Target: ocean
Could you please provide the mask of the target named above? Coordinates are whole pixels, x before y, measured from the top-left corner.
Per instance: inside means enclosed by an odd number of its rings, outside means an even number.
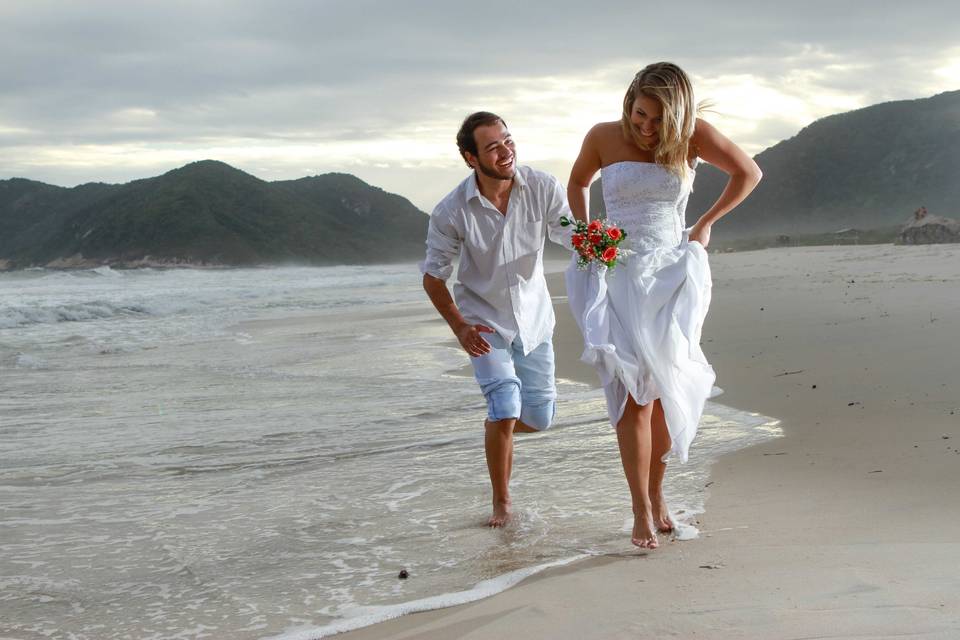
[[[53,271],[38,269],[0,274],[0,636],[21,639],[316,638],[409,612],[464,602],[499,591],[542,568],[592,555],[630,552],[630,500],[601,391],[560,376],[557,421],[549,432],[517,436],[512,491],[517,516],[506,529],[488,530],[489,485],[483,452],[484,402],[448,329],[426,300],[415,264],[368,267]],[[727,452],[779,436],[776,420],[710,402],[688,465],[670,465],[666,495],[682,525],[679,538],[695,538],[712,460]]]

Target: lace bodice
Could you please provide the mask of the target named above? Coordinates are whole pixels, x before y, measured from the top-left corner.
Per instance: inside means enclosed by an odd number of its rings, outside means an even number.
[[[608,219],[627,231],[627,239],[632,249],[640,251],[661,247],[674,247],[680,244],[685,224],[685,210],[691,187],[693,174],[686,185],[682,185],[680,178],[662,166],[651,162],[622,161],[603,167],[601,171],[603,194]]]

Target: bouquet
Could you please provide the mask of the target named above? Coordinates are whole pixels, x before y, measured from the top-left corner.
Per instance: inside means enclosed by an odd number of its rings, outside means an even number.
[[[629,253],[618,246],[628,234],[613,224],[608,224],[600,220],[594,220],[589,223],[574,219],[572,220],[564,216],[560,218],[560,223],[563,227],[574,225],[575,231],[571,238],[572,247],[578,252],[578,269],[585,269],[592,261],[598,261],[611,269],[615,267],[618,259]]]

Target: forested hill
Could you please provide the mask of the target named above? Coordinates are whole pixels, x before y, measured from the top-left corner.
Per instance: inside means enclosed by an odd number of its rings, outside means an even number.
[[[359,264],[410,260],[422,256],[428,217],[404,198],[372,186],[351,175],[334,173],[286,181],[267,182],[221,162],[205,159],[155,177],[118,185],[95,183],[66,188],[23,179],[0,180],[0,263],[9,268],[50,265],[57,266],[125,265],[183,263],[239,266],[259,264]]]

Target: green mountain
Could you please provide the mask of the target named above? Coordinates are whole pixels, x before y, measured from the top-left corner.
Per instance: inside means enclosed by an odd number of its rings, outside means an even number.
[[[960,145],[960,90],[921,99],[890,102],[819,119],[793,136],[754,156],[765,177],[748,199],[714,226],[714,235],[719,238],[825,233],[847,228],[874,229],[902,224],[923,204],[932,214],[956,217],[960,214],[960,191],[955,154]],[[711,165],[701,163],[687,207],[688,226],[713,204],[726,185],[726,175]],[[602,213],[602,187],[599,180],[591,186],[591,216]]]
[[[84,266],[92,264],[189,263],[244,265],[275,263],[336,264],[376,263],[413,259],[422,255],[428,217],[404,198],[383,191],[347,174],[330,174],[289,181],[266,182],[221,162],[207,160],[189,164],[160,176],[119,185],[89,184],[69,189],[21,179],[0,181],[0,258],[13,267],[53,264]]]
[[[764,178],[748,199],[713,228],[720,237],[741,237],[768,234],[817,233],[849,228],[870,229],[902,224],[923,204],[933,214],[954,217],[960,213],[960,190],[955,153],[960,146],[960,90],[923,99],[889,102],[823,118],[802,129],[798,134],[763,151],[754,158],[764,173]],[[687,220],[691,223],[716,200],[726,182],[726,175],[708,164],[700,169],[687,207]]]

